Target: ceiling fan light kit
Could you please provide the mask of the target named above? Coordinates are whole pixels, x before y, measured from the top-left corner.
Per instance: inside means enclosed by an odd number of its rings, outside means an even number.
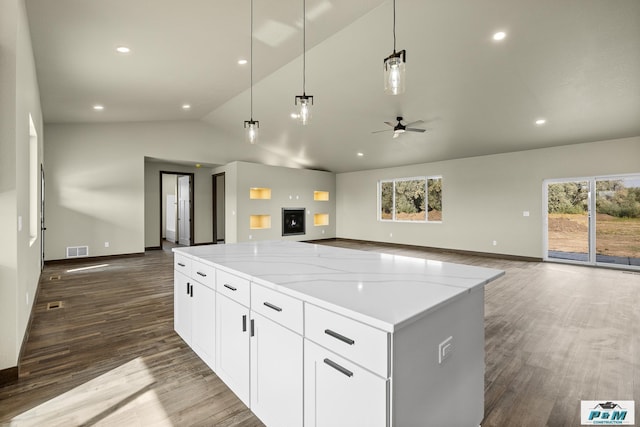
[[[303,95],[299,95],[295,96],[295,105],[299,107],[298,119],[302,125],[308,124],[311,118],[311,107],[313,104],[313,95],[306,95],[306,0],[303,0],[303,66]]]
[[[251,144],[256,144],[258,137],[259,121],[253,120],[253,73],[253,0],[250,0],[250,14],[251,18],[250,29],[250,121],[244,121],[245,135],[247,141]]]

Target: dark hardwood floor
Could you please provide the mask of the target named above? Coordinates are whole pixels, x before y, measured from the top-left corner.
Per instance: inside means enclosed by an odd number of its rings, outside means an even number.
[[[120,426],[258,426],[262,425],[173,331],[173,256],[169,250],[155,250],[138,257],[50,264],[43,271],[31,332],[27,342],[19,382],[0,388],[0,425],[35,426],[109,425]],[[486,356],[484,426],[580,426],[580,400],[636,400],[636,420],[640,414],[640,274],[559,264],[517,261],[428,251],[419,248],[338,240],[325,244],[504,269],[507,275],[486,286],[485,320]],[[47,304],[60,301],[63,307],[47,310]]]

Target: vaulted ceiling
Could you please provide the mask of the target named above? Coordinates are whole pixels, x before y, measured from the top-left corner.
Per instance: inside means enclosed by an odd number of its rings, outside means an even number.
[[[249,59],[250,33],[250,0],[89,0],[26,0],[45,123],[71,123],[203,120],[226,142],[227,158],[273,164],[278,162],[339,172],[403,165],[640,135],[640,0],[397,0],[397,47],[407,51],[407,90],[402,96],[388,96],[383,93],[382,62],[393,51],[392,2],[379,0],[307,0],[306,92],[315,98],[312,122],[304,127],[292,118],[294,97],[302,93],[302,0],[254,0],[253,117],[260,122],[260,141],[255,147],[244,142],[243,121],[249,119],[250,64],[238,65],[238,59]],[[386,127],[383,121],[394,121],[397,115],[409,121],[424,120],[425,133],[405,134],[394,140],[391,132],[371,134]],[[507,38],[498,42],[491,38],[496,31],[504,31]],[[117,54],[117,46],[131,47],[131,53]],[[105,106],[103,111],[92,110],[96,103]],[[544,125],[534,123],[543,117]]]

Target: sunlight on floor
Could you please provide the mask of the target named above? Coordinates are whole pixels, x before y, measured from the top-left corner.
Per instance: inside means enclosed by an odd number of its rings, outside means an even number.
[[[101,265],[97,265],[84,267],[72,269],[70,269],[66,271],[67,273],[74,272],[90,270],[107,267],[110,264],[99,264]]]
[[[93,425],[138,426],[150,425],[171,427],[172,424],[154,390],[155,379],[141,358],[137,358],[15,417],[11,421],[10,426],[89,426]]]

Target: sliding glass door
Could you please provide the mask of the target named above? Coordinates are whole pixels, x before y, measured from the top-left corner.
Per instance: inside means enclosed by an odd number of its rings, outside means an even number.
[[[595,246],[596,263],[615,264],[640,267],[640,176],[633,177],[623,177],[615,179],[596,179],[595,184],[596,189]]]
[[[613,265],[640,268],[640,175],[632,176],[616,176],[578,179],[572,180],[547,180],[544,184],[546,211],[545,236],[545,259],[568,262],[586,263],[592,265]]]

